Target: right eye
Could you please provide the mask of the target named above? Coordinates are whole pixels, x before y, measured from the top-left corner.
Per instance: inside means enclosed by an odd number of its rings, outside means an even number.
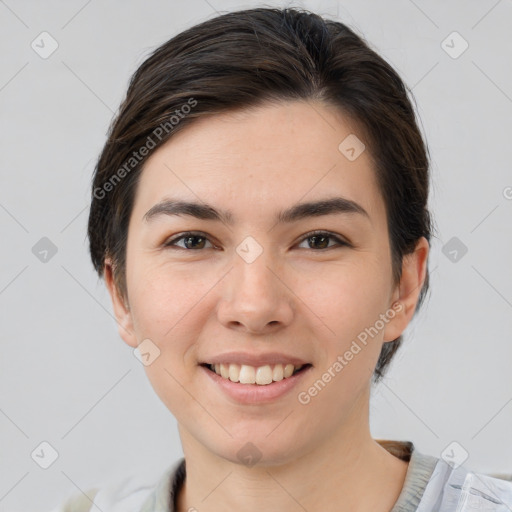
[[[205,242],[209,243],[213,246],[206,235],[200,232],[186,232],[172,238],[168,240],[164,243],[164,247],[172,248],[176,248],[184,250],[197,250],[204,249]],[[183,241],[183,246],[178,246],[177,243]]]

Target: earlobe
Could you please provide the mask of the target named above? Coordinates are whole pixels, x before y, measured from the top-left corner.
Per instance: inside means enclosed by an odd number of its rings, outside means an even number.
[[[429,244],[425,237],[421,237],[417,243],[414,252],[404,256],[402,266],[402,274],[399,285],[396,290],[393,300],[393,304],[391,309],[395,311],[394,317],[387,325],[384,332],[384,342],[392,341],[398,338],[403,332],[413,317],[426,276],[428,260]],[[396,304],[401,304],[398,308]]]
[[[105,283],[109,292],[112,302],[114,314],[118,327],[119,336],[129,345],[135,348],[139,345],[134,332],[131,312],[127,305],[121,296],[113,278],[113,271],[111,259],[106,257],[104,267],[104,275]]]

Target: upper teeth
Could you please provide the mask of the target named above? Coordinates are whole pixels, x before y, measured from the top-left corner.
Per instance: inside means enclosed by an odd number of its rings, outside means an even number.
[[[264,385],[269,384],[274,381],[279,381],[289,377],[293,374],[295,370],[302,368],[303,364],[296,367],[292,364],[284,364],[266,365],[255,367],[249,365],[229,364],[219,363],[221,364],[209,365],[210,369],[214,370],[220,376],[233,382],[239,382],[243,384],[255,384]]]

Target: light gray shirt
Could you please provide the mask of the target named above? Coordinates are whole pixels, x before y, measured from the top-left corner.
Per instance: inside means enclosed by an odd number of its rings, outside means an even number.
[[[391,512],[469,512],[475,511],[512,512],[512,482],[467,470],[464,466],[457,466],[435,457],[417,452],[412,442],[379,441],[389,452],[403,460],[408,461],[409,465],[403,488]],[[176,500],[186,476],[185,458],[181,458],[171,466],[155,481],[140,475],[130,477],[100,490],[91,490],[84,495],[74,496],[53,512],[93,512],[93,503],[103,512],[176,512]]]

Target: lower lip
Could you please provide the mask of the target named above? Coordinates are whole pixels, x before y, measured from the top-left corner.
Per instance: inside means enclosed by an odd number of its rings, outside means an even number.
[[[312,367],[310,366],[288,378],[284,378],[280,381],[275,381],[270,384],[265,385],[236,383],[222,377],[203,366],[199,367],[223,392],[236,401],[245,404],[259,404],[273,401],[283,396],[288,393],[299,383]]]

